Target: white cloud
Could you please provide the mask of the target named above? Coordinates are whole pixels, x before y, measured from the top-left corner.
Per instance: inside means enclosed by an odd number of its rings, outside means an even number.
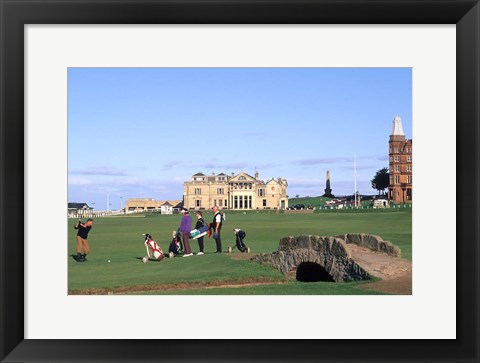
[[[99,167],[91,167],[81,170],[83,169],[77,170],[71,170],[70,169],[69,174],[83,175],[93,175],[114,176],[124,176],[129,174],[126,170],[115,168],[101,166],[97,166]]]
[[[68,185],[77,186],[85,186],[92,185],[93,183],[93,181],[89,178],[86,177],[73,175],[68,177]]]

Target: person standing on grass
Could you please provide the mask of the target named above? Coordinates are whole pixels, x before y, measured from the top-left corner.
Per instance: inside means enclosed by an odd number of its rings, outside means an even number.
[[[213,238],[215,239],[216,245],[216,253],[221,253],[222,251],[222,247],[220,234],[223,220],[223,217],[219,211],[219,210],[218,206],[215,206],[211,209],[213,209],[214,216],[213,221],[210,225],[213,230]]]
[[[202,217],[202,213],[201,211],[197,211],[195,214],[197,218],[196,226],[195,227],[197,230],[202,227],[206,226],[206,223]],[[205,238],[203,236],[198,238],[199,252],[198,251],[197,255],[203,255],[204,253],[204,242],[203,238]]]
[[[88,240],[87,241],[89,231],[90,231],[93,225],[93,219],[90,218],[84,223],[80,220],[75,224],[74,229],[78,229],[77,236],[77,262],[86,262],[86,256],[90,251]]]
[[[181,235],[182,233],[182,237],[184,248],[184,253],[183,257],[188,257],[193,255],[189,243],[189,234],[191,230],[192,223],[192,219],[187,209],[183,208],[182,208],[180,212],[183,216],[181,222],[180,228],[179,228]]]

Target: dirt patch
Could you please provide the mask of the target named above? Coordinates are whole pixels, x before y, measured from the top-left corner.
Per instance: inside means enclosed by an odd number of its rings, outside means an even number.
[[[228,253],[227,256],[234,260],[248,260],[252,258],[252,257],[256,255],[256,253],[237,253],[231,252],[233,253]]]
[[[287,283],[286,281],[278,282],[280,281],[276,281],[274,282],[266,282],[248,283],[228,284],[215,286],[211,286],[205,287],[206,289],[219,288],[237,288],[255,286],[256,286],[277,284],[278,285]]]
[[[393,294],[406,295],[412,295],[412,265],[411,261],[401,258],[390,256],[384,253],[371,251],[370,249],[353,244],[348,244],[348,247],[351,252],[353,259],[372,276],[380,278],[382,281],[365,284],[360,287],[364,288]]]
[[[124,294],[145,292],[154,291],[169,291],[195,289],[222,288],[229,288],[262,285],[286,283],[284,282],[286,281],[267,277],[258,276],[260,277],[253,278],[246,280],[229,280],[205,282],[186,282],[170,284],[140,285],[105,289],[78,289],[69,291],[69,295],[105,295]]]
[[[404,275],[394,279],[378,281],[373,283],[366,284],[359,286],[362,288],[382,292],[398,295],[412,295],[412,280],[411,276]]]

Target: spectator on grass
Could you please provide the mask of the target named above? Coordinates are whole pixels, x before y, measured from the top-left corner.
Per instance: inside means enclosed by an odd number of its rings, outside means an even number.
[[[90,251],[88,240],[87,241],[88,234],[91,229],[93,225],[93,219],[90,218],[84,223],[80,220],[75,224],[74,229],[78,229],[77,236],[77,255],[76,262],[83,262],[87,261],[86,256]]]
[[[218,206],[215,206],[211,209],[213,209],[214,215],[213,221],[210,225],[210,226],[213,230],[213,238],[215,239],[216,245],[216,253],[221,253],[222,251],[221,237],[220,234],[223,221],[223,217],[219,210]]]
[[[206,223],[202,217],[202,213],[201,211],[197,211],[195,214],[197,218],[197,220],[195,228],[198,229],[202,227],[206,226]],[[198,238],[199,252],[198,251],[197,255],[203,255],[204,253],[204,242],[203,238],[205,238],[203,236]]]
[[[182,208],[180,212],[182,216],[181,224],[179,229],[181,234],[182,234],[182,238],[184,247],[184,253],[183,257],[188,257],[193,255],[189,243],[189,234],[191,230],[192,223],[192,219],[187,209],[183,208]]]

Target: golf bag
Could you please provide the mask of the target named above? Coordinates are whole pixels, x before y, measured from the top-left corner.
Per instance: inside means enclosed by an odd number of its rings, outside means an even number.
[[[240,252],[247,252],[249,251],[248,247],[244,244],[243,240],[246,236],[246,232],[240,229],[234,229],[234,231],[236,238],[236,245],[230,248],[229,247],[229,251],[236,247]]]
[[[147,251],[148,257],[148,258],[152,258],[157,260],[160,261],[165,257],[163,252],[160,246],[153,240],[151,235],[147,234],[144,234],[145,238],[145,242],[144,243]]]
[[[207,226],[203,226],[197,229],[192,230],[189,235],[190,239],[196,239],[198,238],[206,235],[210,228],[208,225]]]
[[[169,254],[177,255],[178,254],[183,250],[183,247],[179,230],[175,231],[173,231],[172,236],[172,240],[169,246]]]

